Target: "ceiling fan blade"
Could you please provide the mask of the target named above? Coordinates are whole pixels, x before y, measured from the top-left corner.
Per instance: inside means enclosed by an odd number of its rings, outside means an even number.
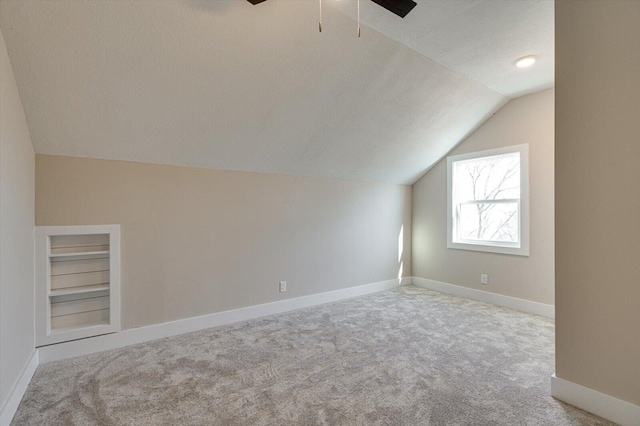
[[[412,0],[371,0],[375,3],[379,5],[397,15],[403,18],[418,4]]]
[[[418,4],[412,0],[371,0],[375,3],[397,15],[403,18]],[[255,5],[263,2],[267,0],[248,0],[251,4]]]

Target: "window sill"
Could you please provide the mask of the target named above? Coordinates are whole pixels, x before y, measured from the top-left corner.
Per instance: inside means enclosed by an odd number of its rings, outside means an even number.
[[[449,249],[453,249],[484,252],[489,253],[503,254],[529,257],[529,247],[523,247],[519,248],[517,247],[513,247],[496,245],[476,244],[462,243],[448,242],[447,246]]]

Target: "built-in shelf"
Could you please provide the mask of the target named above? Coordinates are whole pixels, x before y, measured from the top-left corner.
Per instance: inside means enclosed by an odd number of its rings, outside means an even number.
[[[37,227],[36,236],[36,322],[36,345],[40,346],[120,331],[120,225],[98,225],[96,226],[67,226]]]
[[[52,290],[49,293],[49,297],[63,296],[68,295],[87,293],[94,292],[98,292],[106,290],[110,290],[110,284],[102,284],[100,285],[81,286],[79,287],[67,288]]]

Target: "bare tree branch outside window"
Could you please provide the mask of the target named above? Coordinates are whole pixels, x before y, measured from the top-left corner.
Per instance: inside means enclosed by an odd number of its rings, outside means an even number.
[[[491,241],[513,243],[517,243],[519,239],[520,162],[519,152],[503,155],[458,162],[454,164],[454,184],[455,196],[458,219],[458,237],[462,240]]]

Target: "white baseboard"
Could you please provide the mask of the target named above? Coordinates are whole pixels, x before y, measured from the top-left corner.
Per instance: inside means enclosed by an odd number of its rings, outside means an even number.
[[[40,347],[39,350],[40,362],[44,363],[79,356],[181,334],[271,315],[341,300],[389,289],[402,285],[407,285],[411,283],[411,276],[400,279],[395,279],[300,297],[211,314],[126,330],[116,333]]]
[[[412,277],[412,284],[424,288],[479,301],[494,304],[525,312],[539,315],[551,318],[555,318],[555,308],[554,306],[503,295],[483,291],[418,277]]]
[[[9,426],[14,416],[31,379],[39,364],[38,350],[36,348],[32,353],[29,360],[23,369],[17,381],[16,381],[7,398],[3,403],[0,409],[0,426]]]
[[[558,377],[554,374],[551,378],[551,395],[560,400],[623,426],[636,426],[640,425],[640,406],[635,405],[611,396]]]

